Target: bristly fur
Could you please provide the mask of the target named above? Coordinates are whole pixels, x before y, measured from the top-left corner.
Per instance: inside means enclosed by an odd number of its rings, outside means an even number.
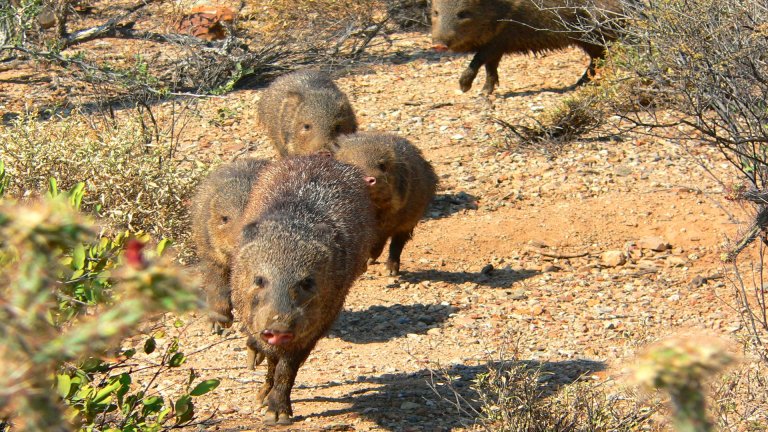
[[[443,45],[453,52],[471,52],[475,54],[468,68],[461,74],[460,87],[465,92],[469,90],[481,66],[486,65],[486,82],[483,88],[484,93],[491,94],[498,83],[498,65],[503,55],[510,53],[538,53],[579,45],[590,57],[590,66],[577,84],[587,83],[595,73],[596,61],[605,57],[604,41],[613,41],[617,36],[606,26],[601,26],[588,11],[593,11],[615,21],[620,15],[621,9],[619,0],[432,0],[432,36],[435,43]],[[585,31],[579,31],[578,27],[585,27]]]
[[[374,236],[375,223],[371,201],[362,174],[358,168],[337,161],[328,156],[301,156],[281,160],[266,168],[253,189],[242,219],[240,245],[234,261],[232,278],[233,302],[250,335],[248,346],[254,357],[266,357],[268,361],[267,377],[258,397],[268,406],[266,422],[289,423],[291,414],[290,391],[298,369],[320,338],[328,331],[342,308],[347,293],[358,276],[364,272]],[[260,338],[265,331],[292,334],[291,342],[274,345]]]
[[[399,273],[401,252],[406,242],[411,239],[413,231],[434,197],[438,182],[438,178],[429,162],[425,160],[420,150],[406,139],[397,135],[380,133],[358,133],[341,137],[335,157],[339,160],[359,167],[365,176],[375,177],[376,183],[369,188],[376,211],[377,227],[377,238],[371,250],[371,261],[380,256],[387,240],[391,238],[387,268],[391,276]]]
[[[252,187],[261,171],[270,162],[256,159],[243,159],[218,167],[200,184],[191,204],[192,239],[199,259],[204,282],[203,288],[209,307],[214,314],[212,318],[214,331],[219,331],[221,327],[229,327],[233,319],[229,280],[230,274],[231,255],[237,244],[239,232],[239,218],[245,209]]]
[[[305,155],[323,151],[332,151],[337,137],[341,134],[354,133],[357,129],[357,121],[349,100],[328,75],[317,70],[302,70],[278,78],[265,91],[258,105],[258,115],[260,123],[265,127],[272,142],[281,157],[292,155]]]

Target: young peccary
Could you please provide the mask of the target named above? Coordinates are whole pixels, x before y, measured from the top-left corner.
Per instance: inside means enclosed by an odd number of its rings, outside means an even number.
[[[372,206],[362,174],[357,168],[324,156],[314,155],[284,159],[266,168],[254,188],[242,219],[242,231],[238,250],[234,257],[232,280],[232,296],[234,305],[250,336],[248,342],[250,359],[267,357],[268,367],[265,381],[256,399],[267,406],[265,423],[290,424],[292,412],[290,394],[298,369],[320,338],[328,331],[342,308],[347,292],[357,277],[365,271],[375,225]]]
[[[239,218],[244,210],[252,187],[262,169],[268,165],[268,161],[253,159],[242,159],[222,166],[213,171],[200,185],[191,205],[192,239],[196,249],[204,279],[204,289],[209,307],[213,314],[211,318],[214,333],[218,333],[231,326],[233,319],[230,295],[230,263],[231,255],[237,244],[239,233]]]
[[[509,53],[539,53],[574,45],[582,48],[590,57],[590,65],[576,85],[588,82],[595,73],[596,60],[604,57],[606,48],[601,42],[615,40],[616,35],[604,26],[600,26],[596,17],[603,16],[606,20],[618,18],[621,10],[619,0],[432,0],[432,37],[437,49],[446,49],[456,52],[471,52],[475,54],[469,66],[462,74],[459,81],[461,90],[465,92],[469,90],[481,66],[485,65],[486,79],[482,92],[490,94],[498,83],[498,65],[503,55]],[[577,28],[586,28],[582,32]]]
[[[386,266],[391,276],[399,273],[401,252],[406,242],[412,238],[413,230],[423,215],[434,196],[438,179],[430,163],[426,161],[419,150],[406,139],[392,134],[374,133],[359,133],[341,137],[335,156],[340,161],[355,165],[362,169],[368,183],[377,218],[377,237],[371,250],[371,262],[375,261],[381,254],[387,239],[391,237],[388,260]]]
[[[345,94],[341,92],[329,76],[321,72],[312,70],[303,70],[283,76],[275,80],[264,93],[258,105],[259,122],[267,129],[269,137],[281,157],[289,155],[303,155],[332,150],[334,142],[339,135],[352,133],[357,130],[356,116]]]

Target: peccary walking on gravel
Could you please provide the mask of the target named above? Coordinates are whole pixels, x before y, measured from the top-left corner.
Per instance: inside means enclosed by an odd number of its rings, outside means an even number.
[[[304,155],[319,152],[330,152],[337,137],[342,134],[354,133],[357,129],[357,121],[352,108],[346,96],[327,74],[314,70],[303,70],[285,75],[275,80],[267,89],[259,102],[258,109],[259,120],[266,129],[273,144],[281,157],[292,155]]]
[[[243,159],[218,167],[200,184],[191,204],[192,235],[204,280],[204,290],[209,307],[213,314],[211,318],[214,332],[219,333],[225,328],[230,327],[233,321],[232,306],[230,296],[230,274],[231,254],[235,250],[239,236],[239,219],[246,206],[252,186],[263,168],[268,165],[267,161],[255,159]]]
[[[465,92],[469,90],[481,66],[485,65],[486,79],[482,92],[491,94],[499,81],[497,68],[503,55],[509,53],[538,53],[579,45],[590,57],[590,64],[576,85],[587,83],[594,74],[597,60],[604,58],[606,50],[603,42],[615,40],[616,36],[608,27],[596,21],[615,21],[621,14],[620,0],[432,0],[432,36],[436,49],[446,49],[456,52],[471,52],[475,54],[469,66],[462,74],[459,81],[461,90]]]
[[[366,184],[359,169],[325,156],[314,155],[288,158],[273,164],[264,170],[258,183],[254,186],[249,203],[244,213],[239,248],[234,258],[232,280],[234,305],[249,335],[248,346],[252,359],[266,357],[268,363],[265,381],[258,394],[257,400],[267,407],[265,423],[289,424],[292,413],[290,394],[298,370],[320,338],[329,330],[343,306],[348,291],[356,278],[364,272],[374,234],[375,222]]]
[[[359,133],[341,137],[335,156],[338,160],[360,167],[369,183],[370,194],[375,208],[377,223],[377,236],[371,250],[371,263],[381,255],[387,239],[391,238],[388,259],[386,265],[389,275],[398,275],[401,255],[404,246],[412,237],[414,229],[424,214],[435,194],[438,179],[430,163],[425,160],[420,150],[404,138],[393,134],[375,133]]]

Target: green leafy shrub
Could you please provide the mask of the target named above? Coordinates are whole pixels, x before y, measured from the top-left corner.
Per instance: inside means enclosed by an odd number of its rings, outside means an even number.
[[[122,233],[112,238],[94,234],[90,223],[76,210],[86,192],[80,183],[68,192],[60,192],[55,181],[51,181],[46,199],[25,206],[10,202],[0,203],[0,356],[0,418],[9,418],[16,430],[45,431],[71,430],[158,431],[188,425],[195,421],[194,398],[209,392],[219,384],[217,380],[201,380],[192,370],[179,395],[169,398],[150,390],[153,382],[163,371],[181,366],[186,359],[177,338],[171,338],[155,366],[154,379],[140,385],[136,384],[127,363],[136,356],[137,348],[114,348],[146,318],[169,311],[180,312],[198,308],[200,303],[184,273],[160,257],[168,242],[159,242],[153,254],[142,254],[142,241]],[[166,335],[156,332],[145,339],[140,349],[148,355],[158,348],[157,339]]]
[[[180,158],[176,151],[173,137],[148,137],[141,118],[120,118],[99,123],[78,114],[65,118],[40,121],[30,116],[21,118],[8,127],[0,129],[0,151],[4,156],[9,177],[6,194],[17,197],[34,196],[46,190],[50,178],[61,179],[63,190],[82,182],[88,187],[82,198],[83,211],[95,213],[115,230],[145,231],[158,238],[171,238],[182,241],[188,233],[188,213],[186,203],[193,191],[203,170],[198,163]]]

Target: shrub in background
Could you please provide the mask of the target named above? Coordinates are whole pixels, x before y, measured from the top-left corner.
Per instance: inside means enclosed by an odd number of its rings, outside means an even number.
[[[10,177],[7,188],[7,194],[18,197],[34,196],[46,190],[50,178],[61,179],[61,188],[67,189],[80,182],[88,184],[82,200],[83,211],[93,212],[117,230],[145,231],[157,238],[171,238],[182,241],[188,235],[188,218],[187,203],[203,171],[199,163],[183,159],[178,155],[172,139],[147,137],[146,129],[137,117],[106,120],[110,125],[97,123],[82,115],[74,114],[70,117],[43,121],[30,117],[19,118],[10,126],[0,129],[0,152],[4,157]]]

